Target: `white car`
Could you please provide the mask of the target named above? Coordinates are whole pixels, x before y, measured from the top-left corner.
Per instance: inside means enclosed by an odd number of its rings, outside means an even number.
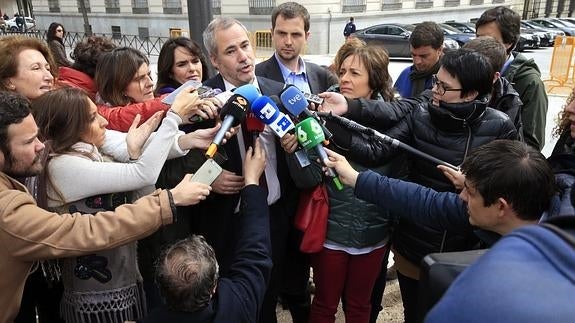
[[[12,18],[8,20],[6,20],[6,27],[7,31],[16,32],[20,31],[16,23],[16,18]],[[35,21],[33,18],[29,17],[25,17],[26,24],[26,31],[30,31],[35,29]]]

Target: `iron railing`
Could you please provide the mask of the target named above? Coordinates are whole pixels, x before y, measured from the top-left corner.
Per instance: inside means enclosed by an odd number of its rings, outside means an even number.
[[[93,36],[102,36],[108,38],[119,47],[129,47],[137,49],[148,56],[158,56],[162,46],[170,37],[149,36],[147,39],[142,39],[137,35],[119,35],[119,37],[113,37],[111,33],[107,34],[98,34],[94,33]],[[75,48],[76,44],[80,42],[87,37],[85,33],[75,32],[70,32],[65,35],[63,42],[66,48]],[[43,30],[44,31],[38,31],[21,33],[17,32],[8,32],[2,34],[4,35],[19,35],[38,38],[45,40],[47,31]]]

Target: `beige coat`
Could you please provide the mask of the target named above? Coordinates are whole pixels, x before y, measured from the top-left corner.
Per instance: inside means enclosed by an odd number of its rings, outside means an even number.
[[[158,190],[149,196],[141,198],[133,204],[122,205],[113,212],[100,212],[93,216],[83,215],[78,213],[61,215],[43,210],[37,206],[35,200],[19,182],[0,172],[0,323],[12,322],[18,313],[26,279],[35,261],[45,259],[77,256],[104,249],[113,248],[142,238],[154,232],[162,225],[171,223],[173,219],[167,192]]]

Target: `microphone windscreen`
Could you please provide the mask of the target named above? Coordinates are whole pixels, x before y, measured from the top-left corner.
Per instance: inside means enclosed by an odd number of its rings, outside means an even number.
[[[238,94],[234,94],[226,103],[221,110],[220,117],[222,120],[229,115],[233,117],[233,121],[232,126],[236,126],[245,120],[247,112],[250,108],[250,103],[242,96]]]
[[[323,131],[317,120],[313,118],[309,117],[299,123],[295,127],[295,131],[298,141],[305,149],[309,150],[322,143],[325,138]]]
[[[271,124],[275,119],[277,119],[280,113],[280,110],[270,98],[266,96],[261,96],[255,100],[252,105],[251,110],[257,118],[267,125]]]
[[[256,99],[261,96],[258,89],[252,84],[246,84],[244,85],[239,87],[234,90],[234,94],[238,94],[242,96],[248,100],[250,104],[253,104]]]
[[[247,130],[251,133],[256,132],[263,132],[265,128],[265,125],[257,118],[255,116],[252,111],[247,114],[246,121],[246,126]]]
[[[307,108],[308,104],[306,99],[305,99],[304,95],[297,87],[293,86],[289,86],[284,89],[280,95],[280,99],[283,105],[288,112],[294,116],[298,116]]]

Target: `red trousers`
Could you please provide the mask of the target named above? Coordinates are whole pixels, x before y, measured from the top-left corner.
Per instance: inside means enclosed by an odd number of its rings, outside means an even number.
[[[382,261],[388,246],[374,250],[368,254],[358,255],[351,255],[345,252],[332,250],[325,248],[318,253],[311,255],[311,262],[313,269],[313,277],[316,288],[310,315],[309,323],[335,323],[335,315],[341,297],[345,298],[345,315],[346,323],[365,323],[369,322],[371,306],[371,296],[373,287],[381,269]]]

